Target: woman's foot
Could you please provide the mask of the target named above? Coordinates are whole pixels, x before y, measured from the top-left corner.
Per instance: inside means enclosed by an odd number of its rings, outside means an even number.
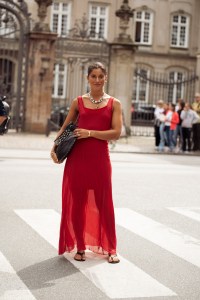
[[[108,258],[108,262],[113,264],[121,262],[120,261],[118,257],[117,254],[109,254]]]
[[[85,261],[86,259],[85,255],[85,251],[80,251],[82,250],[78,251],[77,252],[74,257],[74,260],[79,261]]]

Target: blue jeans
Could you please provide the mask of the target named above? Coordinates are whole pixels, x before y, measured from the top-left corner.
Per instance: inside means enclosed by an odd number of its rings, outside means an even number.
[[[174,138],[176,142],[176,146],[177,144],[177,140],[179,135],[179,146],[181,150],[182,148],[183,141],[182,126],[181,125],[177,125],[176,128],[174,135]]]
[[[170,130],[169,135],[170,142],[169,146],[172,151],[175,147],[176,146],[175,133],[176,130]]]
[[[159,151],[163,151],[164,150],[165,142],[165,133],[164,131],[165,125],[166,124],[162,123],[161,122],[159,130],[160,134],[160,138],[159,149],[158,147]]]
[[[165,129],[164,127],[166,138],[167,146],[170,147],[170,126],[165,126]]]

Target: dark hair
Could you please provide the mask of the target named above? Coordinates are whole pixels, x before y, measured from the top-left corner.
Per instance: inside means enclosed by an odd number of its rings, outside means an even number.
[[[184,109],[185,105],[185,102],[183,101],[179,103],[181,104],[180,105],[181,109]]]
[[[172,110],[175,111],[175,109],[176,105],[172,103],[171,104]]]
[[[101,69],[104,74],[106,75],[107,73],[105,66],[100,62],[96,62],[91,64],[88,66],[88,76],[89,76],[91,72],[95,69]]]

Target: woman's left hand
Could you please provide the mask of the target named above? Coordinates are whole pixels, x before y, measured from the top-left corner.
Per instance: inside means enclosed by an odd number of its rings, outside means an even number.
[[[80,128],[76,128],[74,131],[74,133],[77,137],[77,139],[81,139],[90,137],[91,136],[91,132],[89,130]]]

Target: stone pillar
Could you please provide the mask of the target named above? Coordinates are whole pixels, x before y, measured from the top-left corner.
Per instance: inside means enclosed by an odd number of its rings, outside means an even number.
[[[133,44],[111,44],[110,62],[109,75],[109,93],[121,101],[124,115],[125,121],[126,126],[131,127],[131,104],[133,88],[134,63],[134,48]]]
[[[200,51],[197,55],[197,59],[196,72],[197,77],[198,75],[198,80],[196,82],[196,87],[195,88],[196,92],[198,92],[199,94],[200,90]]]
[[[110,77],[109,93],[117,98],[121,101],[122,105],[125,124],[127,127],[131,127],[131,103],[133,88],[133,79],[134,69],[133,65],[134,57],[134,45],[131,36],[126,32],[129,28],[129,19],[133,17],[133,10],[129,5],[129,0],[123,0],[122,4],[116,12],[116,16],[120,18],[120,31],[119,36],[115,38],[113,43],[110,44],[110,70],[109,79]]]
[[[54,64],[55,48],[55,41],[58,36],[50,32],[31,32],[29,38],[29,47],[28,70],[28,75],[27,88],[26,101],[25,124],[25,131],[35,133],[45,133],[47,123],[47,119],[49,118],[51,110],[51,101],[52,93],[53,73]]]

